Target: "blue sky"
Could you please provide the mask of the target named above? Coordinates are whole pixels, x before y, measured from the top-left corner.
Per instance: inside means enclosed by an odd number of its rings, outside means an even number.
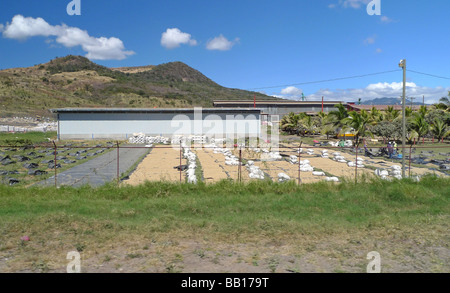
[[[387,96],[397,97],[401,95],[402,73],[397,64],[405,57],[408,69],[450,78],[450,17],[450,0],[419,1],[411,0],[381,0],[381,15],[369,15],[366,10],[370,0],[282,0],[278,1],[254,0],[174,0],[156,1],[134,0],[81,0],[81,15],[68,15],[67,8],[70,0],[1,0],[0,5],[0,68],[27,67],[70,54],[86,56],[96,63],[110,67],[153,65],[174,61],[181,61],[198,70],[216,82],[227,87],[263,91],[267,94],[298,100],[302,92],[311,100],[317,100],[324,96],[326,100],[354,101],[360,98],[364,100]],[[435,102],[450,90],[450,80],[408,72],[407,95],[421,100],[424,95],[427,102]],[[289,86],[295,84],[382,72],[396,70],[396,72],[359,78],[321,83]]]

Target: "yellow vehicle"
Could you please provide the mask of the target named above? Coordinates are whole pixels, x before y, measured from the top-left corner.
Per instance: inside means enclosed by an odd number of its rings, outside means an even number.
[[[341,138],[344,139],[352,139],[356,136],[352,133],[341,133],[343,134],[338,134],[338,138],[341,139]]]

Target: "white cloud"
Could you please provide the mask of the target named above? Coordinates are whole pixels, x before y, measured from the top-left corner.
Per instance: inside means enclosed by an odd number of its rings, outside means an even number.
[[[394,21],[394,20],[386,16],[383,16],[380,18],[381,22],[385,23],[389,23]]]
[[[380,54],[381,53],[384,51],[380,48],[377,48],[376,51],[376,53]]]
[[[123,42],[119,39],[114,37],[108,38],[103,37],[97,38],[90,36],[88,32],[75,27],[70,27],[64,24],[53,26],[47,23],[44,19],[40,18],[25,17],[21,15],[17,15],[13,17],[12,22],[7,24],[3,31],[3,36],[7,38],[19,40],[24,40],[31,37],[41,36],[46,37],[56,37],[56,42],[66,47],[81,46],[84,51],[87,52],[86,57],[93,60],[121,60],[126,58],[127,56],[135,54],[133,51],[126,51]]]
[[[376,40],[376,37],[374,36],[370,37],[369,37],[364,40],[364,44],[369,45],[374,44]]]
[[[323,95],[326,100],[334,100],[348,102],[357,101],[360,97],[363,101],[386,97],[395,98],[402,96],[403,84],[402,82],[394,82],[390,83],[384,82],[370,84],[366,88],[348,89],[337,89],[333,90],[329,89],[322,89],[313,94],[308,95],[308,100],[313,100],[320,101]],[[435,88],[420,86],[413,82],[406,82],[406,97],[412,97],[421,98],[425,95],[425,103],[436,103],[440,98],[448,95],[448,91],[450,91],[450,87],[445,88],[443,87],[435,87]]]
[[[207,42],[206,49],[211,50],[216,50],[225,51],[230,50],[238,41],[239,43],[239,39],[237,37],[234,41],[230,41],[222,35],[219,36]]]
[[[3,32],[4,28],[4,25],[2,24],[0,24],[0,32]]]
[[[194,39],[192,39],[190,34],[182,32],[177,28],[169,28],[162,34],[161,41],[161,45],[166,48],[169,49],[173,49],[178,47],[183,44],[187,44],[193,46],[197,45],[197,41]]]
[[[294,97],[298,97],[302,95],[303,92],[304,91],[293,86],[291,86],[281,90],[281,94],[284,96]]]
[[[329,4],[328,7],[329,8],[331,9],[336,8],[336,4]]]

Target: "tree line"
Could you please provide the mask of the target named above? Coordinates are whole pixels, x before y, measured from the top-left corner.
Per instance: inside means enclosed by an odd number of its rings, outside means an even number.
[[[384,111],[379,110],[374,107],[370,110],[350,111],[342,104],[337,104],[335,110],[328,113],[319,112],[317,116],[310,116],[305,113],[290,113],[282,118],[280,125],[281,130],[289,134],[302,135],[302,136],[319,134],[327,136],[327,140],[331,136],[347,133],[353,133],[357,144],[362,138],[369,137],[381,137],[386,140],[400,140],[402,136],[402,111],[394,109],[392,105]],[[444,138],[450,135],[450,91],[448,97],[444,97],[440,99],[439,103],[429,106],[421,106],[416,112],[411,108],[407,107],[405,111],[406,121],[406,138],[410,144],[415,140],[419,141],[423,138],[429,138],[433,137],[440,141]]]

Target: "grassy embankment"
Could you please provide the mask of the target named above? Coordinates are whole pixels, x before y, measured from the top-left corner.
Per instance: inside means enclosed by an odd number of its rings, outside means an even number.
[[[131,245],[146,247],[164,234],[172,240],[201,237],[210,241],[256,243],[270,239],[286,244],[295,245],[296,241],[351,234],[353,238],[370,236],[380,240],[384,237],[419,237],[420,241],[445,241],[448,236],[450,205],[450,180],[429,176],[417,183],[409,180],[389,182],[379,180],[362,182],[356,185],[347,181],[339,184],[321,183],[299,186],[293,182],[281,184],[266,181],[241,184],[225,181],[215,184],[203,184],[149,183],[135,187],[128,186],[119,188],[113,184],[96,189],[85,187],[76,189],[67,187],[55,188],[12,188],[0,185],[0,255],[17,255],[14,261],[18,267],[30,267],[31,263],[73,250],[84,251],[92,256],[116,247]],[[25,243],[19,240],[22,235],[27,235],[33,240]]]

